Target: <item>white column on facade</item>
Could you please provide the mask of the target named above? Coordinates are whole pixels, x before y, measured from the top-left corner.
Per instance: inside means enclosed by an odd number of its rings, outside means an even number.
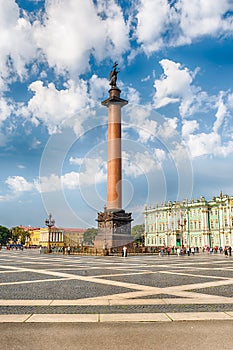
[[[205,233],[208,232],[208,210],[209,209],[205,208],[203,210],[203,217],[204,225],[203,229]]]
[[[208,238],[207,231],[208,233],[208,212],[207,208],[203,208],[202,210],[201,221],[202,237],[202,246],[209,245],[207,238]]]
[[[202,232],[205,232],[205,214],[204,209],[202,209],[201,214],[201,228]]]
[[[219,224],[220,230],[221,244],[223,248],[225,245],[225,237],[223,233],[224,233],[224,227],[223,212],[223,208],[221,203],[219,206]]]
[[[231,207],[228,203],[227,210],[227,214],[226,212],[227,218],[227,225],[228,229],[229,243],[230,247],[232,244],[232,236],[231,221]]]
[[[223,230],[223,208],[221,204],[219,207],[219,218],[220,232],[224,231]]]

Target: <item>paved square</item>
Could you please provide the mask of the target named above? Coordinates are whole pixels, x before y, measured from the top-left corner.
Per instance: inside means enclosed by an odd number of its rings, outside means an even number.
[[[109,320],[139,319],[162,320],[199,319],[212,318],[233,319],[233,258],[218,254],[197,254],[193,256],[169,256],[161,257],[154,255],[129,256],[125,258],[114,256],[105,257],[89,256],[40,255],[37,250],[26,250],[22,251],[0,251],[0,323],[6,315],[8,320],[17,315],[15,319],[29,322],[37,319],[46,320],[46,315],[63,315],[60,319],[64,319],[64,315],[83,315],[89,316],[94,314],[99,317],[93,318],[97,322]],[[85,319],[84,316],[77,318],[70,317],[67,319]],[[120,314],[126,315],[121,319]],[[110,315],[115,315],[112,319]]]

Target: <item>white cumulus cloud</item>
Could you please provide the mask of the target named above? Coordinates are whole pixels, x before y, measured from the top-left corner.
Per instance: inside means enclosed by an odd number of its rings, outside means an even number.
[[[34,81],[28,88],[35,94],[29,101],[27,106],[22,109],[22,113],[26,116],[30,116],[32,121],[37,124],[40,121],[44,123],[48,128],[50,134],[56,133],[60,128],[63,122],[72,117],[79,111],[88,105],[90,102],[87,89],[87,84],[85,81],[81,80],[76,83],[70,79],[64,86],[65,87],[59,91],[53,83],[49,83],[46,87],[42,81]],[[77,123],[81,124],[83,120],[78,119]]]
[[[120,7],[112,0],[108,2],[104,1],[98,1],[96,5],[90,0],[83,1],[79,0],[51,0],[46,3],[43,23],[36,22],[35,26],[35,37],[38,45],[42,50],[49,65],[55,68],[60,74],[66,71],[80,73],[85,72],[89,67],[89,63],[90,55],[93,54],[98,61],[108,57],[118,57],[129,48],[128,31],[128,27],[124,20],[123,14]]]
[[[23,192],[32,191],[33,189],[33,184],[27,181],[24,177],[20,176],[11,176],[7,178],[5,182],[9,187],[11,191],[16,193],[19,192]]]
[[[22,80],[27,74],[26,64],[32,61],[37,56],[37,49],[33,37],[33,32],[32,27],[25,14],[20,12],[19,8],[16,2],[11,0],[0,0],[0,76],[0,89],[7,89],[7,85],[11,82],[14,76],[18,76]]]
[[[193,99],[193,91],[191,85],[195,74],[189,71],[187,67],[182,67],[180,63],[177,63],[167,59],[162,59],[160,63],[164,71],[163,77],[162,75],[160,79],[155,79],[154,86],[156,91],[154,97],[155,107],[158,108],[162,107],[170,103],[174,103],[179,102],[185,103]]]
[[[219,99],[217,103],[216,102],[217,111],[215,115],[216,116],[216,120],[213,127],[213,131],[217,133],[218,132],[220,127],[222,126],[224,119],[227,115],[227,107],[224,102],[223,99],[223,93],[220,93]]]
[[[164,154],[162,150],[155,150],[154,154],[147,151],[141,152],[131,153],[133,152],[125,152],[125,150],[122,154],[123,166],[123,170],[126,176],[132,177],[136,178],[142,175],[148,174],[158,168],[164,158]]]
[[[233,27],[232,22],[232,16],[224,16],[228,11],[232,11],[233,7],[231,0],[214,1],[210,0],[194,0],[191,2],[187,0],[181,0],[177,2],[177,7],[180,12],[180,27],[182,31],[183,37],[184,42],[188,43],[194,38],[200,37],[204,35],[208,35],[212,36],[215,35],[219,36],[225,32],[232,31]]]
[[[147,0],[141,0],[139,3],[137,16],[136,15],[138,23],[136,33],[137,38],[139,43],[141,43],[142,47],[146,54],[150,54],[151,52],[159,50],[163,44],[162,33],[165,31],[169,21],[169,16],[170,8],[167,0],[153,0],[155,1]]]
[[[187,137],[195,131],[199,129],[199,125],[197,121],[195,120],[183,120],[182,131],[182,135],[185,139]]]
[[[141,46],[141,49],[148,55],[164,47],[172,47],[186,44],[190,44],[196,39],[206,36],[222,37],[222,35],[231,34],[233,27],[232,14],[233,6],[231,0],[223,0],[219,1],[207,0],[178,0],[174,1],[164,0],[140,0],[137,9],[137,27],[135,33],[138,42]]]

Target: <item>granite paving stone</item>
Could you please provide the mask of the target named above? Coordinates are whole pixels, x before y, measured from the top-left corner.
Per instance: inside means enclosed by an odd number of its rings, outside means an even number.
[[[72,270],[66,269],[59,270],[60,272],[69,273],[74,274],[72,275],[89,276],[96,276],[107,275],[122,274],[126,274],[134,272],[138,272],[137,270],[133,271],[125,269],[123,270],[119,269],[90,269],[86,268],[86,269],[79,270],[81,269]]]
[[[44,280],[53,278],[55,279],[58,277],[50,275],[46,275],[39,273],[27,272],[23,271],[19,271],[17,272],[11,272],[7,273],[7,272],[3,275],[4,274],[0,274],[0,284],[3,283],[15,282],[24,281],[25,281]]]
[[[178,271],[181,273],[185,273],[189,275],[191,274],[195,275],[212,276],[220,277],[233,278],[233,271],[225,270],[220,270],[210,269],[206,270],[199,268],[201,269],[195,270],[182,270]]]
[[[216,279],[197,277],[192,277],[177,275],[168,275],[170,276],[160,273],[157,273],[153,274],[139,275],[135,275],[129,276],[131,275],[123,276],[117,276],[103,277],[106,279],[123,282],[131,283],[135,283],[141,285],[147,285],[147,286],[163,288],[174,286],[183,285],[193,284],[205,282],[216,281]]]
[[[0,299],[65,299],[76,299],[94,297],[119,293],[124,293],[132,291],[132,289],[117,287],[119,286],[111,286],[88,282],[76,280],[64,280],[58,281],[54,281],[39,283],[21,284],[20,286],[16,285],[10,285],[0,286]]]
[[[191,291],[195,291],[193,292],[199,293],[211,295],[213,295],[227,297],[233,297],[233,282],[232,280],[232,285],[218,286],[215,287],[201,288],[193,290],[189,290]]]
[[[69,314],[76,313],[99,313],[103,314],[116,313],[159,313],[178,312],[176,313],[185,312],[212,312],[233,311],[233,304],[223,304],[201,305],[197,304],[185,305],[129,305],[125,305],[103,306],[94,306],[90,305],[86,306],[75,306],[71,305],[67,306],[6,306],[0,306],[0,314],[44,314],[48,313],[61,314],[65,313]]]

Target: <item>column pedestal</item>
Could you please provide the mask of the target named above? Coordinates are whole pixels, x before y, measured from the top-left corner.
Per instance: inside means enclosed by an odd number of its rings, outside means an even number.
[[[96,236],[94,244],[96,249],[104,249],[108,250],[112,248],[115,248],[126,245],[132,242],[133,238],[131,235],[131,221],[133,221],[132,216],[131,218],[131,213],[127,213],[122,209],[116,210],[118,209],[108,209],[105,207],[103,212],[99,212],[97,220],[98,222],[98,235]]]

